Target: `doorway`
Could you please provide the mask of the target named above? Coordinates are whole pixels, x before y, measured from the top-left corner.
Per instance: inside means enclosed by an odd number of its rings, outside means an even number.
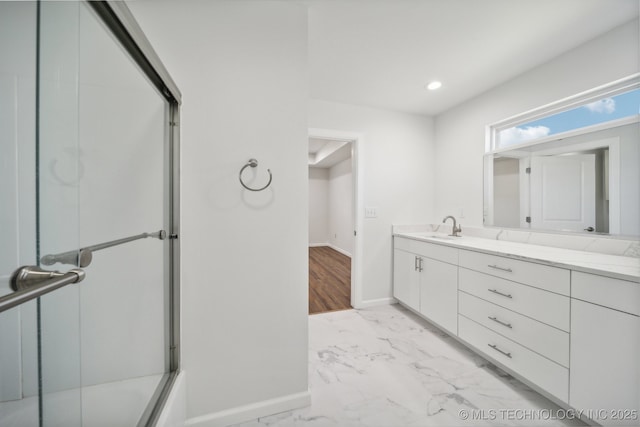
[[[358,203],[358,147],[359,135],[340,132],[312,129],[309,134],[309,314],[313,314],[359,307],[360,303],[358,281],[359,228],[357,211]]]

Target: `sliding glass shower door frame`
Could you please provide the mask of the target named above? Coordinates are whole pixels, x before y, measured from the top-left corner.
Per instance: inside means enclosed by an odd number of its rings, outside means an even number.
[[[181,93],[148,40],[124,2],[118,1],[85,1],[96,13],[143,73],[168,102],[165,124],[165,134],[168,138],[170,175],[168,180],[169,218],[170,230],[168,230],[170,262],[169,266],[169,307],[167,331],[168,339],[167,356],[168,371],[163,377],[137,426],[152,426],[156,424],[180,369],[180,198],[180,115]]]

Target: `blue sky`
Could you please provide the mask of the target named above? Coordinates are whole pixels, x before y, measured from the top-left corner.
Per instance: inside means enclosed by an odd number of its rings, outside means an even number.
[[[541,119],[519,126],[520,127],[527,127],[544,126],[550,129],[549,135],[592,125],[633,115],[640,113],[640,88],[636,90],[601,100],[596,102]]]
[[[588,126],[638,114],[640,113],[640,88],[616,96],[604,99],[560,113],[520,125],[516,128],[507,129],[501,132],[501,146],[509,145]]]

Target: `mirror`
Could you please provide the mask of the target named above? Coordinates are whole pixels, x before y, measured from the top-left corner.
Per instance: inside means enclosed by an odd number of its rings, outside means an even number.
[[[640,125],[636,117],[599,130],[562,138],[546,139],[542,142],[486,155],[484,161],[484,224],[490,226],[583,233],[593,233],[639,237],[640,232]]]

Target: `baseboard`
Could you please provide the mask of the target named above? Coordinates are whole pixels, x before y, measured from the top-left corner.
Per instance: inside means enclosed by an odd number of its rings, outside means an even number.
[[[336,246],[330,244],[326,245],[333,249],[342,254],[351,258],[351,254],[348,252]]]
[[[327,243],[309,243],[308,247],[318,247],[329,246],[329,244]]]
[[[351,253],[348,252],[340,248],[329,243],[311,243],[310,242],[309,247],[329,247],[346,256],[350,258],[352,257]]]
[[[361,301],[357,308],[359,309],[383,305],[389,305],[394,304],[398,302],[395,298],[391,297],[387,297],[389,298],[386,298],[366,300]]]
[[[311,396],[309,391],[292,394],[251,404],[233,408],[226,410],[188,419],[184,426],[211,427],[222,427],[249,421],[262,417],[279,413],[311,405]]]

